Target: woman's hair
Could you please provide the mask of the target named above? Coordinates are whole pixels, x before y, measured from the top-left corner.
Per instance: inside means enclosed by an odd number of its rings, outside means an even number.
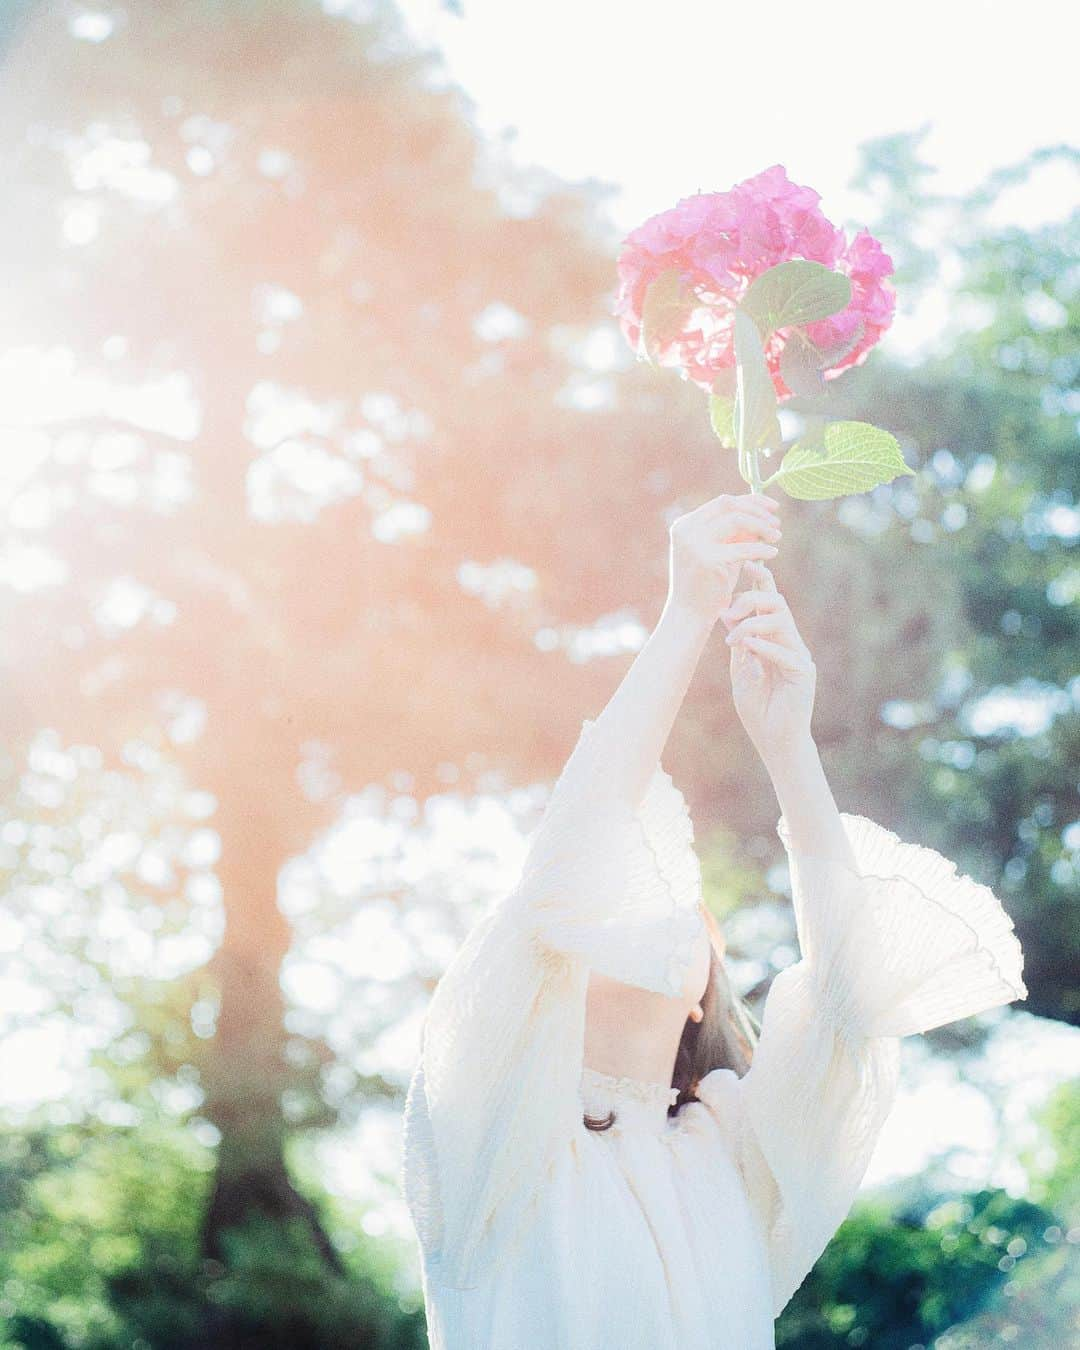
[[[749,1068],[760,1031],[760,1023],[747,1004],[729,982],[724,959],[726,945],[721,927],[706,905],[701,907],[710,940],[710,964],[709,977],[701,1002],[703,1017],[699,1023],[688,1018],[680,1040],[672,1073],[672,1086],[679,1089],[678,1098],[668,1109],[669,1116],[675,1115],[686,1102],[697,1100],[696,1092],[699,1081],[714,1068],[730,1068],[741,1078]],[[615,1122],[615,1112],[611,1111],[602,1121],[585,1114],[584,1121],[587,1128],[601,1131],[608,1128]]]

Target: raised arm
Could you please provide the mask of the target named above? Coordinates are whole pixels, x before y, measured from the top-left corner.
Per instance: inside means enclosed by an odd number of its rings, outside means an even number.
[[[776,502],[764,493],[747,493],[736,496],[721,494],[675,520],[669,530],[669,590],[659,621],[594,724],[590,734],[611,769],[610,781],[631,809],[636,807],[658,763],[701,654],[722,608],[729,605],[742,563],[775,555],[780,534]]]
[[[722,616],[731,629],[733,695],[742,721],[769,772],[782,812],[776,828],[787,850],[800,959],[777,973],[768,991],[750,1069],[739,1079],[730,1069],[714,1069],[700,1081],[697,1094],[734,1135],[748,1194],[766,1237],[773,1285],[774,1315],[778,1315],[848,1213],[894,1099],[899,1073],[899,1039],[1027,996],[1022,976],[1023,956],[1009,917],[994,894],[933,849],[907,842],[867,817],[838,812],[809,732],[816,668],[767,567],[749,564],[753,583]]]
[[[735,707],[771,778],[782,813],[781,832],[786,835],[785,843],[800,853],[830,857],[853,867],[855,859],[840,814],[830,788],[810,729],[818,671],[769,569],[758,563],[750,563],[747,570],[752,582],[720,616],[729,629],[727,640],[732,647],[731,670]]]
[[[674,719],[717,616],[729,600],[742,563],[776,552],[775,504],[757,493],[719,497],[677,519],[670,528],[670,583],[661,618],[598,717],[585,722],[580,737],[553,788],[543,818],[532,839],[519,884],[509,902],[546,948],[582,956],[591,968],[614,979],[675,996],[681,992],[687,956],[701,921],[693,901],[700,888],[700,869],[689,846],[693,830],[683,799],[662,767],[661,758]]]

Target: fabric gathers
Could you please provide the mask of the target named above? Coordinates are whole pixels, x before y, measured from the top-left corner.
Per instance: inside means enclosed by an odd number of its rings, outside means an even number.
[[[585,723],[534,834],[518,885],[474,926],[439,982],[423,1023],[421,1051],[406,1097],[400,1181],[419,1239],[431,1350],[531,1350],[539,1345],[577,1350],[766,1350],[774,1344],[772,1326],[849,1211],[897,1091],[900,1039],[1026,997],[1021,947],[998,897],[932,849],[910,843],[864,816],[840,813],[856,864],[794,850],[782,815],[776,827],[788,857],[800,958],[775,976],[765,1000],[760,1037],[747,1074],[717,1068],[700,1080],[697,1097],[668,1119],[674,1088],[590,1071],[583,1063],[586,988],[590,969],[651,992],[680,997],[703,921],[701,874],[687,802],[659,763],[637,805],[628,802],[620,776],[620,740],[634,732],[603,717]],[[615,1105],[617,1120],[607,1131],[588,1131],[582,1117]]]

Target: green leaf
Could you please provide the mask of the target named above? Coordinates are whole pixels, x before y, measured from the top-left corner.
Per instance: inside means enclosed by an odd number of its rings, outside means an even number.
[[[786,339],[784,347],[780,355],[780,372],[784,381],[797,397],[810,400],[823,398],[828,393],[823,376],[824,363],[820,352],[799,329],[793,329]]]
[[[856,345],[861,341],[865,331],[865,323],[861,318],[850,339],[828,349],[821,350],[820,354],[823,368],[827,369],[835,365],[853,350]]]
[[[736,443],[742,455],[771,441],[779,441],[781,433],[777,416],[777,398],[760,336],[754,323],[747,315],[736,310],[735,317],[736,392],[733,415]]]
[[[777,328],[803,324],[823,319],[847,307],[851,299],[851,284],[848,277],[820,263],[808,260],[794,259],[774,266],[756,278],[745,293],[738,308],[753,319],[764,339]]]
[[[866,325],[860,320],[851,338],[828,349],[823,349],[816,345],[797,327],[790,329],[780,356],[780,374],[797,398],[811,402],[824,399],[829,391],[823,372],[838,364],[861,341]]]
[[[699,302],[693,292],[685,291],[679,269],[667,269],[651,282],[646,290],[642,310],[642,322],[639,340],[638,356],[657,366],[660,346],[668,344],[682,332],[686,322]]]
[[[836,421],[826,425],[822,435],[812,434],[810,440],[801,440],[788,451],[777,470],[762,486],[777,483],[792,498],[807,500],[823,500],[864,492],[904,474],[913,475],[914,471],[906,465],[896,438],[890,433],[867,423],[855,421]]]
[[[736,439],[734,421],[734,399],[716,394],[709,394],[710,423],[713,431],[722,444],[727,448],[736,448]]]

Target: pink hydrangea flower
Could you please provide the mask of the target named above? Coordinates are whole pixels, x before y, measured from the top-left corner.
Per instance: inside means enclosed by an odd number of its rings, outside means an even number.
[[[614,313],[628,342],[636,352],[640,338],[642,307],[647,287],[663,270],[678,268],[687,289],[693,288],[702,303],[689,316],[679,336],[660,348],[659,364],[684,368],[689,379],[710,391],[721,372],[734,366],[734,308],[755,277],[781,262],[799,258],[820,262],[851,278],[852,300],[843,311],[804,327],[810,340],[825,351],[858,341],[823,372],[827,380],[862,362],[893,319],[896,295],[888,277],[894,271],[892,261],[869,231],[861,230],[848,244],[842,231],[831,224],[819,208],[820,193],[790,181],[779,163],[723,192],[701,193],[681,199],[677,205],[648,219],[624,238],[617,262],[618,286]],[[779,363],[788,330],[780,328],[765,341],[766,357],[778,397],[783,400],[794,394],[781,377]]]

